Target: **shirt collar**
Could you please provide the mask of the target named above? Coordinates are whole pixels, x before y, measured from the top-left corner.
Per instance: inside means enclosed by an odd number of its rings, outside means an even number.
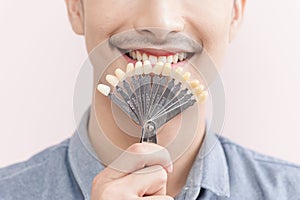
[[[193,164],[188,176],[187,181],[183,189],[177,196],[175,199],[196,199],[199,195],[201,189],[206,189],[212,192],[218,196],[229,197],[230,195],[229,175],[228,171],[228,167],[224,151],[222,146],[219,140],[217,135],[207,131],[200,150]]]
[[[92,186],[93,179],[100,171],[104,169],[104,166],[100,162],[97,157],[95,152],[93,149],[88,137],[88,123],[89,119],[90,109],[88,109],[84,114],[80,123],[79,126],[70,140],[69,149],[68,153],[71,169],[76,180],[86,200],[90,199],[90,195]]]
[[[211,191],[217,195],[220,196],[230,197],[230,188],[229,177],[228,166],[225,154],[222,146],[219,140],[218,135],[208,132],[205,136],[205,140],[202,147],[201,146],[200,155],[196,158],[202,160],[203,164],[202,170],[202,175],[201,186]]]
[[[185,195],[189,199],[196,199],[200,192],[200,188],[204,188],[214,193],[218,196],[224,196],[229,197],[230,194],[228,169],[225,154],[218,138],[214,133],[207,132],[198,155],[189,173],[187,181],[185,186],[181,193],[177,196]],[[90,112],[89,108],[85,113],[77,130],[70,140],[69,152],[68,153],[71,169],[76,180],[85,198],[86,199],[90,199],[92,184],[94,178],[104,167],[98,159],[94,150],[93,149],[88,137],[88,132],[87,128]]]

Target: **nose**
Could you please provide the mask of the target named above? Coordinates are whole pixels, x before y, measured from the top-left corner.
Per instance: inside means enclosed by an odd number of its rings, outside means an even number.
[[[155,37],[156,41],[160,42],[166,39],[169,34],[175,33],[183,31],[184,27],[184,21],[179,11],[180,11],[177,2],[179,1],[169,0],[136,0],[140,2],[138,14],[136,19],[134,23],[134,27],[136,31],[143,35],[148,36]]]

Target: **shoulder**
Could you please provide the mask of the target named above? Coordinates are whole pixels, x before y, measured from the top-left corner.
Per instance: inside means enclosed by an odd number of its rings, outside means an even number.
[[[52,186],[64,185],[69,181],[67,176],[68,174],[68,164],[67,160],[68,155],[69,139],[59,144],[46,149],[43,151],[35,155],[26,161],[19,163],[0,169],[0,199],[24,199],[29,198],[33,199],[40,198],[40,195],[46,195],[42,192],[50,188],[46,188],[51,184],[53,184]]]
[[[61,143],[57,145],[48,148],[37,154],[33,156],[29,159],[23,162],[17,163],[0,169],[0,181],[1,181],[19,176],[35,169],[38,168],[40,169],[44,167],[48,164],[49,164],[50,159],[51,161],[55,160],[56,161],[64,158],[68,147],[69,140],[66,140]]]
[[[233,184],[248,186],[258,193],[261,193],[266,199],[270,199],[276,197],[276,195],[282,199],[294,199],[295,195],[300,196],[300,166],[292,163],[256,152],[248,149],[237,144],[226,138],[219,136],[219,141],[223,147],[224,151],[227,161],[229,174]]]
[[[274,166],[275,168],[278,167],[284,167],[293,168],[296,170],[300,170],[300,166],[296,164],[286,161],[270,156],[262,154],[244,147],[232,141],[231,140],[221,136],[218,136],[219,140],[223,147],[224,151],[228,153],[237,155],[238,157],[242,157],[242,159],[249,160],[250,160],[258,164]]]

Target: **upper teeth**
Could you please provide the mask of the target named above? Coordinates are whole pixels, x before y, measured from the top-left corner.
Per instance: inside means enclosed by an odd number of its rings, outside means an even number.
[[[158,62],[168,63],[175,64],[186,59],[187,57],[187,53],[185,52],[177,53],[173,55],[165,56],[158,56],[158,57],[153,55],[149,55],[145,53],[143,53],[137,50],[133,50],[135,51],[130,51],[129,54],[130,57],[138,61],[142,61],[144,62],[148,60],[149,60],[152,65],[154,65]]]

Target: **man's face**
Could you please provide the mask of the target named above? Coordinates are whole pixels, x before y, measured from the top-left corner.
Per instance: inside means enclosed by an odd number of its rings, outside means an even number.
[[[154,64],[156,60],[160,59],[165,60],[171,59],[174,66],[184,65],[189,60],[202,54],[204,48],[214,63],[219,67],[223,58],[227,46],[234,36],[239,26],[242,17],[245,0],[82,0],[66,0],[68,6],[69,16],[73,29],[77,33],[85,36],[87,50],[90,54],[93,49],[103,42],[108,41],[112,48],[106,51],[114,49],[124,53],[120,60],[124,63],[136,61],[138,52],[144,57]],[[110,103],[96,93],[95,99],[103,105],[109,104],[98,109],[99,113],[110,113],[109,108]],[[107,115],[102,121],[109,121]],[[114,69],[105,71],[113,73]],[[99,81],[105,81],[103,77]],[[99,77],[95,77],[97,82]],[[124,52],[132,52],[127,54]]]

